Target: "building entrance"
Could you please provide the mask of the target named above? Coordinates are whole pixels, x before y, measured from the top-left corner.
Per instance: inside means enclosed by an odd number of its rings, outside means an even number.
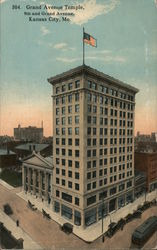
[[[115,210],[116,210],[116,198],[115,198],[111,200],[110,199],[109,206],[109,212],[111,212]]]

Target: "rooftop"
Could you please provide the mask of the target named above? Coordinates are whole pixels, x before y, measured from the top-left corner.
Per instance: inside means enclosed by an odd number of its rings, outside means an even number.
[[[0,155],[15,155],[15,153],[13,151],[5,149],[0,149]]]
[[[82,65],[77,67],[62,73],[48,79],[48,82],[52,84],[52,85],[60,81],[71,78],[72,76],[77,75],[84,74],[84,73],[88,74],[92,76],[95,76],[101,80],[107,80],[109,84],[113,84],[114,85],[131,91],[135,93],[139,92],[140,91],[136,88],[119,80],[114,78],[99,71],[86,65]]]
[[[30,147],[32,151],[33,150],[40,152],[38,151],[41,151],[49,146],[49,144],[43,144],[29,143],[25,143],[27,144],[23,144],[16,147],[16,149],[24,150],[29,151],[30,151]],[[35,150],[34,148],[35,146]]]

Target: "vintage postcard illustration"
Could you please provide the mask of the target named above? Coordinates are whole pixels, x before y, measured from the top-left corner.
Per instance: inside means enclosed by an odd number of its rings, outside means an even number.
[[[7,249],[122,249],[157,249],[157,244],[157,69],[157,0],[0,0],[0,160],[0,248]]]

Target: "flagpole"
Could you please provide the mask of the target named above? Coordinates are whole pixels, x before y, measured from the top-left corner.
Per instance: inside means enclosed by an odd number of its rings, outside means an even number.
[[[83,66],[85,63],[85,51],[84,38],[84,26],[83,28]]]

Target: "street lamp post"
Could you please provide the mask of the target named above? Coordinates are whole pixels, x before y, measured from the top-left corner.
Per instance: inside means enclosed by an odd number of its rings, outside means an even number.
[[[104,197],[102,197],[102,242],[104,242],[103,228],[104,227],[103,223],[104,211]]]

